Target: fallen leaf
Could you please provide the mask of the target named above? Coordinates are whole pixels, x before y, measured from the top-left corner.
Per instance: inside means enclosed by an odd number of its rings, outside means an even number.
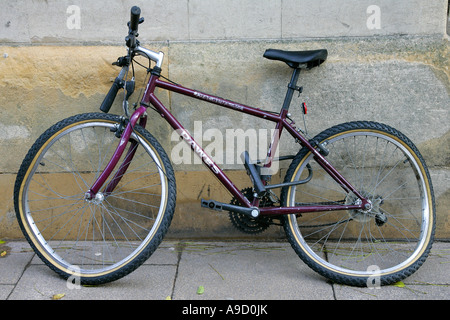
[[[392,285],[400,288],[406,287],[405,286],[405,284],[401,281],[397,282]]]
[[[172,300],[170,296],[168,296],[164,299],[167,300]]]
[[[2,257],[6,256],[7,252],[6,251],[2,251],[0,254],[0,257]]]
[[[53,295],[52,300],[58,300],[62,299],[65,295],[64,293],[60,294],[57,294]]]
[[[204,287],[203,286],[199,286],[197,290],[197,294],[200,295],[204,293]]]
[[[6,242],[7,241],[0,240],[0,244],[5,244]]]

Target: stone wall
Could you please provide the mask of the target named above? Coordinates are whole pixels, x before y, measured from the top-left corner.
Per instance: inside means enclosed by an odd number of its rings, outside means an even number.
[[[310,134],[314,135],[334,124],[354,120],[370,120],[383,122],[400,130],[414,141],[426,159],[434,184],[438,215],[437,238],[450,238],[450,201],[449,42],[446,34],[448,1],[390,0],[229,0],[225,1],[215,0],[115,0],[111,1],[65,0],[13,0],[0,2],[0,188],[0,238],[22,238],[15,217],[12,198],[15,175],[25,154],[38,136],[53,123],[73,114],[96,111],[119,71],[110,64],[125,53],[124,40],[130,8],[135,4],[141,7],[146,22],[140,26],[140,42],[147,48],[165,53],[164,75],[188,87],[268,110],[278,111],[283,101],[291,70],[282,63],[266,60],[262,56],[266,48],[301,50],[326,48],[330,54],[327,62],[321,67],[302,73],[299,83],[304,86],[303,96],[293,100],[292,114],[297,123],[303,123],[298,107],[303,100],[310,106],[307,122]],[[199,200],[203,197],[225,202],[230,201],[230,196],[192,155],[191,163],[176,164],[178,195],[177,211],[170,231],[171,237],[206,238],[240,238],[245,237],[231,227],[226,214],[201,209]],[[245,131],[256,126],[270,131],[273,125],[253,120],[241,114],[160,91],[159,95],[163,101],[191,132],[205,133],[208,129],[219,128],[225,137],[227,129],[241,129]],[[169,127],[156,116],[148,129],[161,141],[169,156],[179,141],[172,141]],[[224,157],[223,166],[241,189],[251,183],[239,164],[226,162]],[[298,145],[286,137],[281,142],[281,155],[298,152]],[[275,227],[260,237],[273,238],[282,236],[282,230]],[[274,179],[282,180],[286,170],[283,166]],[[121,113],[120,103],[116,101],[111,112]],[[144,81],[145,73],[140,71],[138,81]],[[235,152],[224,145],[224,154]]]

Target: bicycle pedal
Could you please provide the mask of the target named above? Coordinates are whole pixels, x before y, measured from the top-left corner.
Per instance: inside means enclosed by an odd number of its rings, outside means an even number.
[[[201,207],[207,208],[212,210],[221,211],[226,210],[224,211],[229,211],[231,212],[244,214],[252,218],[258,218],[260,213],[258,208],[254,207],[249,208],[240,206],[223,203],[213,200],[206,200],[202,199],[201,202]]]

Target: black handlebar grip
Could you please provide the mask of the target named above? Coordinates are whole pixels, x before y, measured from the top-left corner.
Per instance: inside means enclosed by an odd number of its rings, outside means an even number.
[[[108,113],[115,99],[119,89],[123,87],[123,82],[120,78],[116,78],[111,88],[106,96],[103,101],[100,107],[100,110],[105,113]]]
[[[131,9],[130,28],[131,31],[138,31],[139,20],[140,18],[141,10],[139,7],[135,6],[134,5]]]

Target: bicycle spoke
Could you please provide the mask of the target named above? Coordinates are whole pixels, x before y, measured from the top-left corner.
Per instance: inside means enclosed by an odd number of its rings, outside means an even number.
[[[46,143],[30,172],[30,176],[25,183],[23,199],[24,210],[27,214],[24,221],[30,225],[41,248],[53,258],[49,263],[71,270],[76,266],[80,267],[83,274],[105,274],[114,273],[116,266],[126,265],[152,241],[161,224],[168,199],[169,185],[166,174],[168,159],[164,166],[160,161],[162,155],[155,152],[153,145],[148,142],[149,137],[138,136],[136,130],[132,135],[128,156],[124,153],[110,176],[116,185],[109,192],[94,199],[86,200],[85,194],[97,179],[113,155],[119,142],[112,131],[115,122],[96,120],[92,122],[81,122],[62,131],[57,125],[58,134],[50,134],[55,139]],[[85,114],[89,120],[91,114]],[[133,153],[139,148],[140,152]],[[108,180],[103,187],[108,185]],[[170,188],[174,188],[172,182]]]
[[[417,171],[418,165],[415,158],[403,144],[390,136],[372,130],[348,131],[343,127],[343,133],[337,135],[330,130],[330,137],[319,138],[327,141],[328,154],[327,159],[356,189],[361,195],[369,200],[371,205],[368,210],[356,210],[304,213],[298,216],[291,215],[288,221],[297,220],[287,226],[297,226],[292,231],[295,236],[290,238],[294,243],[294,248],[297,243],[301,244],[300,248],[321,265],[340,274],[367,275],[369,267],[375,266],[381,270],[401,270],[412,255],[416,255],[420,252],[418,248],[429,229],[424,215],[428,214],[429,206],[423,206],[427,199],[421,184],[422,174]],[[309,152],[304,154],[298,168],[289,168],[290,172],[297,172],[297,176],[290,177],[291,181],[299,180],[307,174],[307,164],[313,169],[312,179],[306,184],[290,187],[289,203],[296,206],[344,204],[353,206],[361,200],[352,193],[346,194],[340,186],[321,168]],[[365,127],[365,123],[355,123]]]

